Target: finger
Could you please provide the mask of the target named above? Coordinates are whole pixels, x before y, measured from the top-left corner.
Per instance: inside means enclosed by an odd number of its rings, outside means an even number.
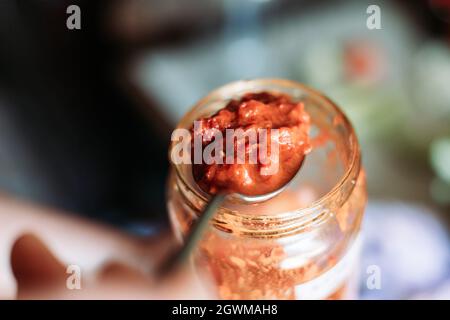
[[[19,237],[13,245],[10,258],[12,271],[17,283],[17,296],[19,299],[38,298],[37,292],[48,292],[52,290],[65,288],[65,283],[66,277],[64,265],[60,262],[38,238],[31,234],[26,234]]]

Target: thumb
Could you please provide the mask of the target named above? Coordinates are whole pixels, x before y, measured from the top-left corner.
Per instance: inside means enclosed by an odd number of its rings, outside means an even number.
[[[45,244],[32,234],[26,234],[19,237],[13,245],[11,253],[11,266],[13,274],[17,282],[17,297],[20,299],[32,298],[37,292],[45,292],[49,289],[64,288],[66,275],[64,265],[52,254]]]

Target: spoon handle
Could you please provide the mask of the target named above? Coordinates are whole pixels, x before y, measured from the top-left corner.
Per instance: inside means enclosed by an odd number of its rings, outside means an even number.
[[[158,270],[158,276],[164,277],[179,266],[186,262],[193,251],[197,246],[198,243],[202,238],[209,224],[209,222],[212,218],[225,199],[226,194],[216,194],[209,201],[188,235],[182,246],[167,258],[160,266]]]

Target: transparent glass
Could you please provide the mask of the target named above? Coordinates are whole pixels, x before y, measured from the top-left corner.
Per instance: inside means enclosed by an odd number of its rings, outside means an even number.
[[[252,204],[226,202],[218,211],[192,259],[201,273],[208,272],[214,279],[219,297],[226,299],[343,299],[356,297],[355,279],[359,247],[359,230],[367,197],[364,172],[361,168],[360,148],[352,126],[340,109],[331,101],[320,93],[296,82],[277,79],[262,79],[231,83],[212,92],[196,104],[179,123],[178,128],[190,129],[194,120],[211,115],[225,106],[230,99],[237,99],[245,93],[267,91],[287,94],[295,101],[303,102],[311,118],[312,152],[307,155],[301,171],[281,194],[264,203]],[[168,181],[167,200],[171,223],[178,238],[182,241],[210,197],[194,183],[191,165],[172,165],[171,173]]]

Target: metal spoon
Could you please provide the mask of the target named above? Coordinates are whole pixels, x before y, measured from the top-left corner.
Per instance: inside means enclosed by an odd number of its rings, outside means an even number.
[[[160,278],[163,278],[179,267],[181,265],[187,260],[203,236],[211,219],[227,198],[231,200],[247,203],[257,203],[266,201],[274,197],[282,192],[298,174],[303,165],[305,157],[304,157],[296,174],[292,176],[288,182],[280,188],[272,192],[266,194],[251,196],[235,193],[220,193],[213,195],[191,230],[182,246],[165,260],[160,266],[157,272]]]

